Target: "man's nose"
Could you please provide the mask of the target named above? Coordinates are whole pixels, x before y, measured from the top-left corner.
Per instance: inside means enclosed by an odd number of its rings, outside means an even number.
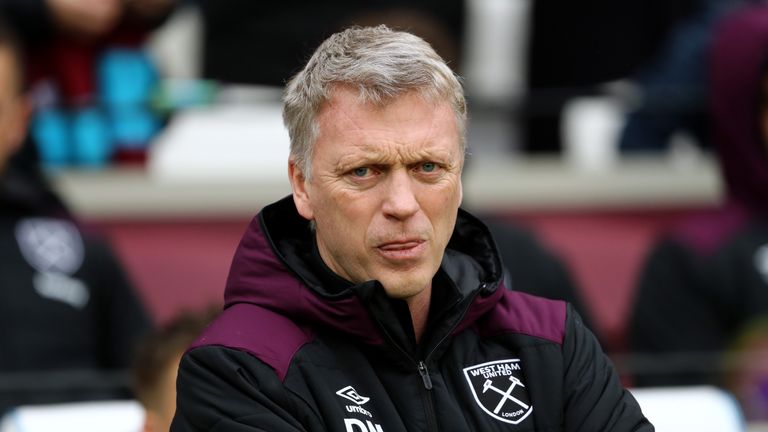
[[[398,220],[404,220],[416,213],[419,209],[419,204],[415,194],[413,181],[407,169],[399,169],[391,172],[387,180],[385,194],[382,209],[386,217]]]

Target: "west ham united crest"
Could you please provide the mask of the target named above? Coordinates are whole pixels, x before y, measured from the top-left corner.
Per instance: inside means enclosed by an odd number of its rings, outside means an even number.
[[[471,366],[463,369],[466,378],[473,395],[479,406],[489,415],[501,421],[513,424],[518,424],[528,417],[533,410],[522,376],[521,364],[519,359],[505,359]]]

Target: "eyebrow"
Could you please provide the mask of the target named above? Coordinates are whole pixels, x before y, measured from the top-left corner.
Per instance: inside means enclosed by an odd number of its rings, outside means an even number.
[[[386,157],[382,155],[373,155],[367,154],[359,156],[346,154],[337,161],[335,168],[337,172],[345,172],[354,168],[364,166],[384,166],[391,165],[396,162],[396,158],[390,157]]]
[[[459,157],[454,157],[449,151],[430,149],[424,149],[411,152],[405,155],[404,160],[401,160],[400,153],[392,155],[387,155],[379,153],[373,154],[366,152],[362,154],[347,154],[341,157],[335,166],[336,171],[342,173],[350,170],[354,168],[363,166],[384,167],[396,164],[402,163],[406,166],[429,161],[443,164],[449,167],[453,167],[459,164]]]

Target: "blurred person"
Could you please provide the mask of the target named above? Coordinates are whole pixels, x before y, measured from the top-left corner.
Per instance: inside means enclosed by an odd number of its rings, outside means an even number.
[[[168,432],[176,407],[176,380],[179,361],[185,351],[219,312],[220,308],[213,310],[195,313],[189,312],[182,313],[166,324],[143,339],[137,350],[132,367],[133,387],[136,398],[145,410],[144,432]]]
[[[29,64],[27,70],[30,85],[46,79],[53,79],[64,103],[77,105],[92,100],[96,92],[95,63],[98,54],[110,46],[137,46],[143,41],[148,31],[159,25],[172,12],[177,0],[0,0],[0,12],[11,22],[25,44]]]
[[[650,252],[637,285],[635,304],[629,327],[630,347],[635,355],[652,355],[648,360],[659,359],[647,371],[638,371],[636,378],[637,385],[689,385],[718,382],[720,356],[731,340],[750,319],[768,312],[768,143],[768,70],[768,6],[754,5],[741,8],[725,17],[715,31],[710,62],[710,84],[713,143],[720,163],[726,194],[724,203],[718,208],[692,215],[660,240]]]
[[[459,207],[462,200],[461,176],[465,150],[466,103],[462,87],[454,73],[422,38],[382,27],[350,28],[329,37],[285,88],[283,114],[291,141],[288,169],[294,194],[264,208],[249,226],[235,254],[225,290],[225,309],[182,358],[177,381],[177,410],[170,430],[273,431],[339,431],[494,430],[519,427],[526,430],[607,431],[653,431],[633,397],[622,387],[612,366],[571,305],[505,289],[501,261],[487,226]]]
[[[115,29],[123,18],[150,20],[158,19],[169,12],[175,0],[0,0],[0,9],[14,24],[21,36],[28,41],[50,38],[58,32],[85,39],[100,37]]]
[[[601,85],[632,76],[649,64],[663,47],[665,40],[678,24],[696,11],[703,0],[652,0],[634,1],[590,0],[582,2],[562,2],[554,0],[533,0],[526,67],[527,91],[521,112],[513,112],[514,116],[522,115],[524,138],[522,144],[524,153],[561,153],[563,140],[562,114],[567,104],[572,98],[604,94]]]
[[[714,29],[723,17],[736,8],[749,3],[758,3],[754,0],[699,0],[696,12],[675,25],[657,55],[630,78],[637,87],[639,98],[628,114],[619,142],[619,148],[626,153],[645,153],[660,152],[668,149],[675,133],[681,132],[690,134],[696,144],[705,149],[710,149],[710,112],[708,108],[708,71],[707,67]]]
[[[153,63],[142,49],[146,38],[173,10],[177,0],[0,0],[0,10],[18,29],[25,43],[28,56],[27,74],[37,111],[31,127],[43,163],[53,166],[81,165],[88,166],[103,166],[113,160],[139,162],[144,161],[146,145],[161,125],[161,120],[148,106],[149,94],[158,75]]]
[[[230,83],[282,86],[300,69],[315,47],[332,33],[351,25],[367,26],[385,24],[392,28],[406,30],[427,40],[444,59],[455,68],[460,64],[464,29],[465,9],[464,0],[445,0],[438,2],[427,0],[390,0],[385,2],[373,0],[328,0],[321,2],[302,0],[290,2],[254,2],[250,0],[199,0],[204,23],[203,46],[203,75],[207,78]]]
[[[83,36],[95,36],[101,34],[112,27],[118,18],[121,5],[119,0],[0,0],[0,9],[9,20],[13,22],[20,37],[27,41],[32,41],[49,38],[57,28]]]
[[[704,148],[709,148],[709,135],[706,92],[707,82],[707,61],[714,27],[727,12],[743,2],[740,0],[702,0],[693,14],[675,25],[659,53],[631,78],[640,94],[637,103],[628,114],[619,141],[619,148],[625,153],[646,153],[661,152],[669,148],[672,135],[677,132],[687,132],[693,137],[698,145]]]
[[[77,383],[71,388],[52,381],[55,375],[65,380],[75,371],[114,371],[126,369],[137,337],[150,327],[150,322],[141,303],[112,252],[104,242],[84,231],[68,212],[66,207],[49,187],[36,163],[34,146],[24,144],[31,110],[24,88],[22,53],[19,43],[9,25],[2,20],[0,24],[0,343],[3,347],[0,351],[0,411],[19,404],[58,402],[125,395],[128,387],[106,389],[97,382]]]

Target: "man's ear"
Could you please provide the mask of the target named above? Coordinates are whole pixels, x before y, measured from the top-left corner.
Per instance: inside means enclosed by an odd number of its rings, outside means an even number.
[[[289,177],[293,193],[293,198],[297,209],[300,215],[308,220],[313,220],[313,213],[310,201],[308,187],[308,182],[301,168],[296,163],[295,158],[289,158]]]

